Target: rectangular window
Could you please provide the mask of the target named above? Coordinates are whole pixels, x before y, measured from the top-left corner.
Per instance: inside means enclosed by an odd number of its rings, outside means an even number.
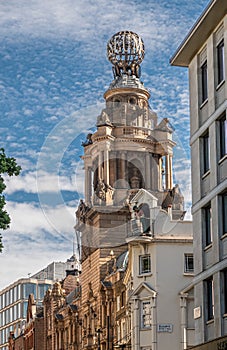
[[[13,291],[14,297],[13,295],[14,301],[15,303],[17,300],[17,286],[14,287],[14,293]]]
[[[150,256],[151,255],[148,254],[140,256],[140,261],[139,259],[140,265],[140,270],[139,268],[140,274],[143,274],[151,272],[151,261]]]
[[[214,315],[214,302],[213,285],[213,279],[211,278],[206,281],[206,298],[207,306],[206,304],[207,316],[207,320],[209,320],[213,319]]]
[[[38,284],[38,299],[41,300],[43,299],[46,292],[51,286],[52,285],[46,284]]]
[[[125,296],[125,291],[122,291],[121,296],[121,307],[124,307],[125,303],[126,295]]]
[[[223,297],[224,305],[224,314],[227,314],[227,270],[226,268],[223,272],[223,287],[224,299]]]
[[[33,294],[35,299],[36,299],[36,284],[30,283],[25,283],[23,286],[23,297],[24,299],[28,299],[29,295],[32,294]]]
[[[202,154],[202,173],[205,174],[210,168],[210,147],[209,134],[208,132],[202,136],[201,141],[202,139],[202,150],[201,148]]]
[[[194,271],[194,261],[193,254],[185,254],[184,257],[185,258],[184,263],[184,272],[187,273],[193,273]]]
[[[9,304],[9,291],[7,291],[5,295],[6,297],[6,306],[10,305]]]
[[[149,301],[142,301],[141,310],[142,315],[141,326],[143,328],[147,328],[151,327],[151,306]]]
[[[227,193],[225,193],[221,195],[221,221],[222,225],[221,229],[222,231],[222,235],[226,234],[227,232]]]
[[[21,292],[22,286],[20,283],[17,287],[17,292],[18,300],[22,299],[21,298]]]
[[[226,115],[225,115],[219,120],[220,134],[220,158],[223,158],[227,153],[227,124]]]
[[[207,61],[205,61],[201,67],[201,83],[202,101],[201,101],[202,103],[206,101],[208,97],[208,85],[207,81],[208,83],[207,74]]]
[[[225,68],[224,51],[224,39],[218,44],[217,49],[217,56],[218,74],[218,84],[225,80]]]
[[[121,307],[121,297],[119,294],[116,299],[116,305],[117,311],[119,311]]]
[[[211,244],[212,242],[212,215],[211,206],[209,203],[209,205],[203,208],[203,228],[204,236],[205,246],[207,246]]]
[[[23,302],[23,313],[22,317],[25,318],[26,318],[27,314],[27,312],[28,302]]]

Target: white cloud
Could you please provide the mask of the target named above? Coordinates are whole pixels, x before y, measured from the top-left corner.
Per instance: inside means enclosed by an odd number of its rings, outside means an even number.
[[[36,194],[43,193],[59,193],[62,191],[70,191],[74,192],[78,191],[81,195],[83,192],[83,174],[82,169],[79,168],[78,171],[71,175],[65,176],[60,175],[52,173],[48,173],[44,171],[40,171],[37,175],[36,171],[27,172],[23,174],[16,177],[5,177],[5,182],[7,187],[5,192],[10,195],[18,191],[22,191],[26,193],[32,193]]]
[[[66,244],[62,243],[57,244],[54,242],[48,244],[44,244],[36,245],[32,242],[26,241],[23,245],[18,246],[16,241],[11,240],[11,242],[4,242],[4,249],[2,254],[0,254],[0,264],[1,268],[0,273],[0,290],[17,280],[24,277],[27,278],[29,273],[33,274],[39,271],[45,267],[49,264],[54,261],[60,261],[64,262],[72,255],[73,247],[72,241]]]
[[[28,273],[34,273],[53,261],[65,261],[70,255],[73,250],[73,245],[74,227],[76,223],[75,211],[77,206],[77,200],[69,206],[59,206],[55,208],[45,207],[42,208],[35,203],[23,203],[7,202],[6,208],[10,215],[11,219],[10,229],[2,232],[4,248],[2,254],[0,254],[0,266],[5,268],[1,268],[0,275],[0,289],[19,278],[26,277]]]
[[[14,235],[14,237],[20,237],[20,235],[29,235],[32,240],[36,241],[40,241],[40,235],[43,231],[48,232],[52,235],[55,236],[61,235],[64,234],[66,240],[69,233],[73,232],[73,227],[75,224],[75,212],[77,204],[77,201],[75,200],[74,206],[69,206],[65,204],[54,207],[42,206],[42,202],[40,205],[36,203],[27,203],[7,202],[6,209],[9,213],[11,218],[10,230],[9,233]],[[44,237],[44,232],[41,236]]]

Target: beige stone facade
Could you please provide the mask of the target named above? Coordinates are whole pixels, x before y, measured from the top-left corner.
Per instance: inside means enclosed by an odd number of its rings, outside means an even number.
[[[191,30],[171,60],[172,64],[189,68],[190,100],[192,180],[192,206],[194,241],[195,271],[195,307],[194,311],[197,349],[220,349],[226,348],[226,343],[219,338],[226,336],[227,332],[227,233],[227,125],[226,117],[227,103],[226,73],[227,65],[227,2],[223,0],[213,0],[209,4]]]

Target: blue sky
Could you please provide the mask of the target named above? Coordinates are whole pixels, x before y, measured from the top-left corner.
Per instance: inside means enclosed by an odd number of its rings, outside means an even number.
[[[104,104],[103,94],[107,89],[113,78],[111,65],[106,58],[106,45],[111,36],[121,30],[133,30],[143,38],[146,50],[145,59],[141,65],[142,71],[141,79],[151,94],[150,103],[152,109],[157,113],[159,118],[168,117],[175,130],[174,138],[178,144],[175,149],[174,166],[175,175],[173,183],[179,183],[186,200],[186,206],[190,217],[190,158],[189,135],[188,75],[187,69],[169,66],[169,59],[207,4],[208,0],[149,0],[145,1],[133,0],[96,0],[53,0],[44,1],[34,0],[10,0],[0,2],[0,71],[1,147],[5,148],[7,155],[16,157],[23,170],[19,177],[7,180],[7,207],[12,219],[11,228],[3,233],[4,250],[0,257],[0,289],[21,277],[27,277],[28,273],[34,273],[53,261],[64,261],[72,254],[76,207],[78,199],[83,196],[83,165],[80,159],[82,153],[81,142],[85,140],[88,130],[95,126],[96,119]]]

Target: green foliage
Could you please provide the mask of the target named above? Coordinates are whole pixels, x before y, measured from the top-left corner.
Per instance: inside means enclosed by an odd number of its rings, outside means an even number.
[[[4,208],[5,204],[6,204],[4,195],[2,194],[6,187],[3,176],[1,175],[6,174],[10,176],[16,175],[15,176],[19,175],[20,171],[21,171],[21,167],[17,165],[16,160],[15,158],[11,157],[7,157],[3,148],[0,148],[0,229],[5,230],[10,227],[9,226],[10,222],[10,217],[6,210],[4,210]],[[3,247],[2,242],[2,237],[0,233],[0,251],[1,253]]]

